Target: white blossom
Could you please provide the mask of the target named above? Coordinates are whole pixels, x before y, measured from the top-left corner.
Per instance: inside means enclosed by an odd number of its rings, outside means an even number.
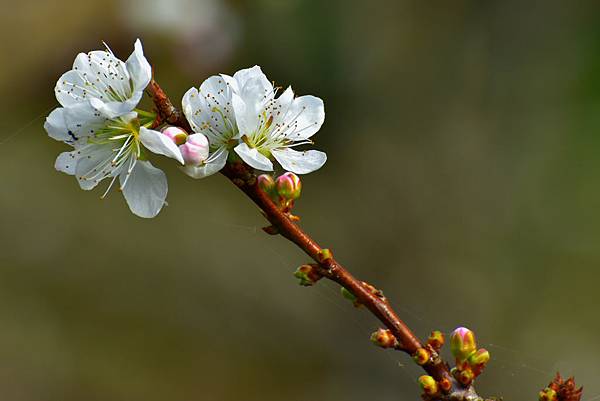
[[[56,98],[63,107],[70,107],[84,105],[88,105],[108,118],[114,118],[134,110],[141,98],[146,87],[151,79],[152,71],[150,65],[144,56],[142,45],[139,39],[135,42],[133,54],[124,62],[117,58],[108,47],[106,51],[94,51],[78,54],[71,70],[63,74],[57,82],[55,89]]]
[[[138,39],[133,53],[125,63],[119,60],[109,51],[78,54],[72,70],[64,74],[56,85],[56,96],[62,106],[53,110],[47,118],[44,126],[50,137],[68,144],[75,150],[59,154],[55,164],[55,169],[75,176],[82,190],[91,190],[107,177],[111,180],[102,198],[106,196],[117,180],[131,211],[138,216],[149,218],[157,215],[165,203],[167,192],[167,181],[164,173],[147,161],[149,153],[164,155],[184,163],[181,153],[171,139],[159,132],[149,129],[155,118],[154,114],[135,109],[151,76],[150,66],[143,55],[141,44]]]
[[[273,171],[272,157],[278,161],[284,169],[299,174],[309,173],[318,169],[326,162],[326,154],[317,150],[297,151],[291,148],[299,145],[312,144],[310,139],[320,128],[324,121],[324,107],[322,99],[312,96],[295,97],[290,86],[279,97],[275,97],[277,91],[261,71],[260,67],[256,66],[236,72],[233,77],[222,76],[231,89],[233,110],[236,120],[240,142],[235,148],[235,152],[249,165],[260,170]]]

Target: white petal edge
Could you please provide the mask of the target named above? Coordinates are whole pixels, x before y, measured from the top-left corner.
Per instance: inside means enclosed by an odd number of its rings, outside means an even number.
[[[57,158],[55,162],[55,170],[65,173],[69,175],[74,175],[76,170],[76,166],[78,161],[78,158],[75,151],[71,152],[64,152],[60,154]]]
[[[306,95],[295,98],[288,109],[286,118],[284,118],[284,123],[291,127],[286,130],[285,136],[292,141],[300,141],[308,139],[316,133],[321,127],[325,118],[324,104],[321,98],[310,95]]]
[[[136,215],[143,218],[153,218],[159,213],[165,203],[168,188],[166,176],[163,171],[152,166],[150,162],[138,160],[123,190],[123,194],[128,205],[131,211]],[[126,176],[126,170],[119,175],[120,182],[122,186]]]
[[[256,148],[251,148],[245,143],[241,143],[234,148],[234,149],[237,154],[242,158],[242,160],[252,167],[259,170],[266,171],[273,171],[273,165],[271,161],[265,156],[259,152],[258,152]]]
[[[141,41],[137,39],[134,45],[134,50],[126,62],[127,69],[133,82],[133,91],[143,91],[150,82],[152,75],[152,68],[144,55],[143,48]]]
[[[272,153],[275,158],[285,170],[298,174],[306,174],[317,170],[323,166],[327,159],[326,153],[316,150],[298,151],[288,148],[280,150],[273,150]]]
[[[61,141],[68,141],[74,139],[69,135],[67,125],[65,119],[65,110],[62,106],[54,109],[47,117],[44,123],[44,128],[47,132],[50,137],[56,140]]]
[[[147,149],[156,154],[160,154],[175,159],[183,165],[184,161],[180,151],[176,144],[168,137],[157,131],[148,129],[144,127],[141,127],[139,136],[141,142]]]

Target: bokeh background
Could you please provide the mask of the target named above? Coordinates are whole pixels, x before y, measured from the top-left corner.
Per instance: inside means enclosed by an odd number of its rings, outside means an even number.
[[[472,328],[494,357],[478,384],[481,393],[511,400],[533,400],[557,369],[586,386],[585,401],[600,395],[600,290],[600,9],[597,2],[541,1],[276,0],[236,1],[214,0],[0,1],[0,399],[15,401],[173,401],[286,400],[291,401],[418,400],[417,369],[404,354],[378,350],[367,339],[379,324],[364,311],[353,309],[330,283],[301,289],[290,274],[307,258],[283,239],[262,234],[263,219],[253,205],[220,175],[194,182],[165,160],[158,161],[169,174],[169,206],[150,222],[133,216],[117,192],[100,202],[101,191],[81,192],[74,179],[53,170],[54,158],[67,147],[48,138],[41,125],[55,104],[53,88],[57,78],[69,68],[77,52],[101,48],[104,39],[122,59],[129,55],[135,37],[140,37],[160,83],[175,100],[210,75],[259,64],[277,84],[325,99],[326,123],[314,139],[330,158],[325,168],[304,178],[304,194],[297,206],[304,227],[360,277],[382,288],[411,327],[422,337],[435,328],[448,332],[460,324]]]

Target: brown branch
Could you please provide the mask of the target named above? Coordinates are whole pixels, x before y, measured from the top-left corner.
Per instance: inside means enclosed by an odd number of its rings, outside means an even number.
[[[265,192],[260,189],[255,171],[241,162],[234,163],[228,162],[221,172],[248,196],[261,210],[272,226],[265,230],[271,234],[280,234],[295,244],[316,262],[309,266],[317,269],[317,275],[327,278],[337,283],[350,292],[356,298],[355,305],[363,305],[387,327],[397,341],[395,348],[403,351],[412,356],[426,348],[430,357],[422,365],[423,369],[438,382],[445,382],[449,384],[449,388],[441,394],[430,397],[423,395],[423,399],[441,401],[484,401],[475,391],[472,385],[461,386],[450,372],[448,364],[443,361],[435,349],[428,345],[424,345],[398,316],[382,293],[367,283],[357,279],[336,260],[328,249],[323,248],[297,225],[291,215],[278,207]],[[157,125],[167,123],[179,126],[191,132],[190,126],[184,115],[175,106],[153,78],[146,91],[154,102],[159,116]],[[565,383],[555,380],[555,386],[562,386],[555,401],[578,401],[582,390],[575,390],[572,378]]]
[[[403,321],[397,315],[383,296],[379,296],[365,283],[357,279],[332,257],[328,257],[321,246],[307,234],[272,202],[269,196],[259,188],[254,172],[241,163],[227,165],[221,172],[243,191],[263,212],[265,216],[281,235],[294,243],[313,259],[320,267],[321,275],[341,285],[355,296],[359,304],[363,305],[381,321],[392,333],[400,343],[400,348],[411,356],[424,346]],[[431,358],[423,367],[426,371],[438,381],[443,379],[452,380],[447,367],[439,357]]]
[[[353,294],[359,303],[367,308],[389,329],[399,342],[402,350],[411,355],[424,346],[403,321],[398,317],[385,298],[374,294],[366,284],[354,278],[334,257],[324,258],[323,248],[321,247],[283,212],[272,201],[258,186],[256,174],[248,167],[241,163],[228,163],[221,172],[241,189],[263,212],[265,216],[273,226],[277,228],[277,232],[294,243],[312,258],[319,266],[321,275],[341,285]],[[153,100],[162,121],[189,129],[189,124],[181,112],[176,109],[168,97],[156,81],[152,80],[147,89],[148,93]],[[451,380],[449,370],[439,357],[434,357],[422,367],[438,381],[444,379]]]

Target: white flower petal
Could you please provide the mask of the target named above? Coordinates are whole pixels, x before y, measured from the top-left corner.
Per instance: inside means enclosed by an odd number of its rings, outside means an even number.
[[[245,162],[252,167],[259,170],[266,171],[272,171],[273,167],[272,163],[267,157],[262,154],[258,152],[256,148],[251,148],[245,143],[241,143],[235,147],[235,151],[242,159]]]
[[[127,181],[122,191],[126,201],[129,207],[133,213],[140,217],[147,218],[155,217],[160,211],[164,205],[168,189],[166,176],[163,171],[154,167],[147,161],[142,161],[138,160],[128,179],[125,170],[121,172],[119,179],[122,186],[127,177]]]
[[[81,150],[77,150],[73,152],[78,158],[75,170],[75,174],[81,188],[85,190],[91,190],[102,180],[114,174],[114,167],[111,163],[114,153],[110,144],[108,145],[91,145]]]
[[[76,166],[79,158],[76,151],[70,152],[64,152],[60,154],[57,158],[55,162],[55,169],[59,171],[70,175],[74,175],[76,170]]]
[[[95,134],[97,130],[103,127],[106,122],[106,118],[96,111],[88,104],[81,103],[64,109],[63,115],[65,122],[69,139],[69,140],[64,141],[76,147],[81,143],[85,143],[86,138]]]
[[[65,109],[61,107],[55,109],[50,113],[46,119],[44,124],[44,128],[47,132],[50,137],[56,140],[61,141],[69,141],[77,139],[69,134],[69,130],[66,123],[65,118]]]
[[[201,166],[189,166],[182,167],[182,170],[189,176],[196,179],[204,178],[218,172],[225,166],[229,152],[228,152],[226,147],[221,147],[212,155],[209,158],[205,164]]]
[[[180,151],[176,144],[168,137],[157,131],[148,129],[141,126],[139,136],[141,142],[147,149],[156,154],[160,154],[174,159],[178,161],[184,165],[184,161]]]
[[[237,88],[234,89],[243,93],[245,87],[250,84],[253,88],[254,87],[260,91],[261,95],[268,91],[272,91],[273,89],[272,83],[270,82],[262,71],[260,66],[255,65],[255,66],[237,71],[234,75],[233,78],[237,84]]]
[[[98,98],[90,98],[89,101],[90,105],[104,116],[107,118],[112,119],[116,118],[130,112],[135,109],[141,98],[143,94],[143,90],[139,92],[136,92],[129,98],[123,101],[111,101],[105,102]]]
[[[182,100],[183,111],[194,131],[206,135],[213,147],[217,147],[225,144],[228,140],[237,136],[238,132],[234,112],[232,105],[232,90],[227,84],[221,76],[212,76],[203,82],[199,90],[192,88],[187,91]]]
[[[273,150],[272,153],[275,158],[285,170],[298,174],[306,174],[315,171],[324,165],[327,159],[326,153],[316,150],[298,151],[288,148],[279,150]]]
[[[283,122],[284,124],[282,130],[287,138],[293,141],[300,141],[308,139],[320,129],[324,121],[325,115],[323,101],[319,98],[308,95],[295,98],[287,111]]]
[[[241,70],[235,73],[233,77],[236,82],[237,89],[234,90],[232,101],[233,106],[239,131],[241,135],[250,135],[259,127],[260,123],[264,118],[263,113],[273,100],[275,93],[272,83],[270,83],[259,67],[256,66],[248,69]]]
[[[152,75],[152,69],[143,52],[143,48],[140,40],[138,38],[134,45],[134,50],[126,62],[127,69],[133,84],[133,88],[134,92],[145,90],[151,79]]]

